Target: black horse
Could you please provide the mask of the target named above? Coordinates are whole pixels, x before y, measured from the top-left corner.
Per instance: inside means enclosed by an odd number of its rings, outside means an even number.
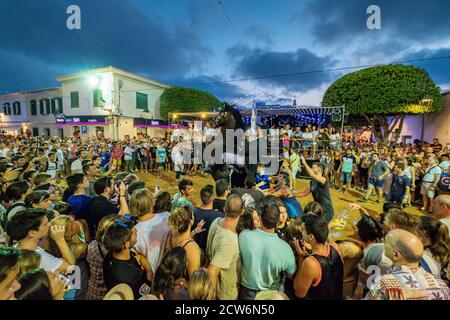
[[[211,174],[216,181],[220,179],[228,179],[232,187],[244,187],[246,178],[250,181],[255,181],[257,164],[249,164],[249,149],[250,151],[249,143],[245,141],[235,141],[234,144],[235,148],[233,151],[234,154],[238,154],[243,151],[245,155],[245,165],[231,164],[213,164],[210,168]],[[224,155],[225,153],[226,139],[230,139],[230,136],[227,137],[226,130],[231,129],[235,130],[240,129],[245,130],[244,124],[240,114],[232,105],[225,104],[224,107],[218,115],[212,120],[212,128],[221,128],[221,132],[223,140],[222,150]]]

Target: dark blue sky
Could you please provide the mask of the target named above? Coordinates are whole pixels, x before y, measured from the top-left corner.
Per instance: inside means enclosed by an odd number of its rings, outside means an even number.
[[[298,103],[317,105],[328,85],[345,73],[340,71],[199,86],[198,84],[231,79],[336,68],[350,66],[450,55],[450,0],[444,0],[258,0],[221,0],[233,22],[232,26],[216,0],[0,0],[0,91],[28,90],[57,85],[56,76],[96,67],[111,65],[175,85],[194,86],[215,93],[220,99],[244,104],[255,99],[270,102],[277,98],[297,99]],[[437,84],[444,90],[450,89],[450,59],[416,64],[425,67]],[[66,27],[66,8],[72,4],[80,5],[82,18],[82,30],[70,32]],[[368,30],[366,26],[366,8],[373,3],[381,7],[382,30]]]

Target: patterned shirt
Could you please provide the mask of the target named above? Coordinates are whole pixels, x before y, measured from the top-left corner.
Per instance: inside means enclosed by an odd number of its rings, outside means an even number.
[[[379,276],[379,279],[375,280],[375,284],[371,287],[366,299],[371,300],[450,300],[450,289],[444,281],[420,268],[414,269],[404,266],[391,268],[386,275]]]
[[[90,276],[88,284],[88,289],[86,295],[86,300],[102,300],[108,291],[104,280],[103,273],[103,265],[104,257],[107,253],[107,250],[94,239],[88,246],[87,260],[89,264],[90,268]]]

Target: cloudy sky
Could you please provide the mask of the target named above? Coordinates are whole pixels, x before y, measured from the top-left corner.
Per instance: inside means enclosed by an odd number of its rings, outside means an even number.
[[[311,72],[345,67],[446,56],[450,56],[450,0],[222,0],[227,16],[218,0],[0,0],[0,92],[36,89],[58,85],[54,78],[60,75],[111,65],[174,85],[190,86],[209,91],[223,100],[246,105],[254,99],[267,102],[296,97],[298,104],[318,105],[327,87],[336,79],[353,69],[339,71]],[[450,59],[411,63],[425,68],[443,91],[450,89]],[[74,3],[81,8],[81,30],[71,31],[66,28],[66,8]],[[367,6],[377,4],[381,9],[381,30],[370,30],[366,28]],[[295,76],[269,76],[306,72]],[[228,80],[251,79],[243,81]]]

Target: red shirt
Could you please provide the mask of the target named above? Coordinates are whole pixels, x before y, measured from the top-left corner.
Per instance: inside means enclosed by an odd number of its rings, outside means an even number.
[[[118,160],[123,156],[124,152],[124,150],[120,147],[114,147],[112,150],[112,159],[114,160]]]

